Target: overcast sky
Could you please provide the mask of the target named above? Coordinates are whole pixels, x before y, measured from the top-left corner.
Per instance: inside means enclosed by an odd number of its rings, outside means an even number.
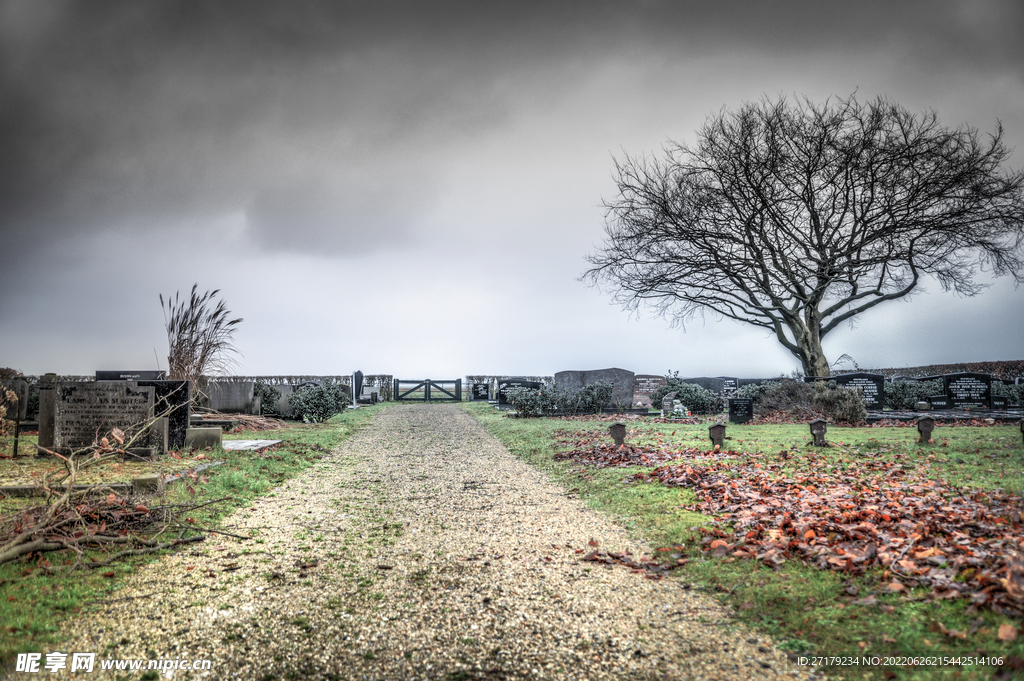
[[[658,152],[667,140],[690,142],[707,115],[767,96],[887,96],[914,111],[936,109],[943,124],[991,130],[1002,120],[1012,168],[1024,167],[1024,7],[1019,0],[804,2],[624,2],[137,2],[0,0],[0,364],[29,373],[166,368],[167,345],[158,293],[219,288],[231,311],[244,319],[236,334],[241,374],[391,373],[404,378],[453,378],[471,374],[539,374],[616,366],[645,374],[771,376],[797,369],[799,362],[762,330],[709,316],[682,330],[647,312],[631,316],[578,279],[604,234],[602,200],[614,198],[613,156]],[[1003,279],[977,298],[961,299],[930,283],[912,299],[880,306],[824,341],[830,361],[847,352],[864,368],[1024,358],[1024,290]]]

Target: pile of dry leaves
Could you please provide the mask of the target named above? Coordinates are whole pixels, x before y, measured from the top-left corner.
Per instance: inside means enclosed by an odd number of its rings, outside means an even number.
[[[772,472],[782,464],[736,463],[725,460],[696,464],[665,465],[631,478],[691,488],[699,500],[689,508],[717,518],[720,527],[731,526],[730,533],[718,528],[705,529],[704,547],[715,555],[754,559],[776,567],[791,557],[820,567],[859,575],[871,567],[880,567],[891,591],[903,591],[909,586],[929,586],[935,598],[970,597],[975,605],[988,605],[1001,614],[1024,618],[1024,538],[1020,522],[1024,498],[996,492],[963,492],[904,469],[897,454],[887,458],[858,461],[840,472],[817,471],[787,478]]]
[[[1024,498],[1000,492],[956,489],[909,461],[906,455],[894,450],[828,461],[814,453],[796,454],[784,463],[734,451],[673,450],[663,446],[617,446],[601,443],[608,435],[584,431],[558,431],[559,443],[573,449],[555,455],[557,459],[577,461],[595,467],[642,467],[654,469],[627,477],[629,482],[652,482],[690,488],[698,500],[687,508],[715,518],[712,528],[704,528],[703,549],[715,556],[757,560],[776,568],[790,558],[828,569],[858,575],[877,567],[890,591],[901,592],[915,586],[930,587],[933,599],[970,598],[974,606],[987,606],[1006,616],[1024,617],[1024,530],[1021,525]]]

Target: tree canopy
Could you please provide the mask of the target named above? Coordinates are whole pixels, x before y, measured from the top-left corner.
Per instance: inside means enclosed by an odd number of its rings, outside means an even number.
[[[1004,168],[1008,155],[1001,124],[987,137],[970,127],[943,128],[935,112],[915,114],[882,97],[863,104],[853,96],[817,104],[807,100],[767,99],[709,117],[698,133],[695,146],[670,142],[661,157],[626,157],[614,163],[619,196],[607,202],[604,246],[589,256],[584,280],[611,291],[616,301],[631,309],[645,303],[680,326],[699,313],[708,312],[769,329],[800,360],[807,375],[829,376],[829,365],[820,345],[826,334],[873,306],[911,295],[926,275],[935,278],[944,289],[972,297],[987,285],[977,277],[981,271],[1024,279],[1024,172]]]

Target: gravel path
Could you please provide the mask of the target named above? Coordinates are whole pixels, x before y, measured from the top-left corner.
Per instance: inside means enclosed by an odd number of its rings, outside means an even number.
[[[225,521],[239,535],[258,530],[255,541],[214,538],[139,570],[104,611],[68,624],[69,651],[97,652],[98,658],[210,659],[212,670],[194,677],[225,679],[695,679],[809,678],[808,670],[796,670],[768,640],[737,626],[711,598],[675,580],[651,581],[622,567],[581,562],[576,551],[593,538],[610,550],[645,551],[625,531],[513,456],[469,415],[453,405],[397,405],[381,411],[371,424],[301,476]],[[193,678],[193,673],[178,670],[172,678]],[[45,672],[23,678],[59,677]]]

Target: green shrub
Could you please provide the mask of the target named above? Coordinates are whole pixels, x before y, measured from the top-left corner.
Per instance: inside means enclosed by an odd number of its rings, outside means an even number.
[[[259,397],[261,401],[260,410],[261,414],[272,414],[276,413],[276,405],[281,396],[281,392],[276,387],[261,381],[254,382],[254,396]]]
[[[927,401],[930,396],[943,394],[944,388],[942,378],[924,381],[903,380],[889,381],[884,382],[884,407],[895,410],[912,409],[918,401]]]
[[[575,393],[564,392],[562,411],[568,414],[594,414],[601,413],[602,409],[611,401],[614,385],[607,381],[600,381],[585,386]]]
[[[519,387],[508,388],[505,392],[507,400],[521,417],[537,417],[555,411],[555,402],[549,392],[545,396],[545,388],[549,387],[545,385],[538,389]]]
[[[814,416],[814,387],[811,383],[785,378],[767,385],[760,395],[759,401],[755,402],[755,412],[761,414],[781,412],[797,417]]]
[[[737,397],[753,399],[755,406],[759,405],[769,388],[777,383],[777,381],[768,381],[770,382],[747,384],[737,389]]]
[[[606,381],[600,381],[573,392],[559,389],[553,385],[546,383],[539,389],[531,389],[519,387],[508,389],[506,395],[509,402],[521,417],[536,417],[553,413],[575,414],[588,413],[600,413],[603,407],[609,403],[613,390],[613,383]]]
[[[829,420],[839,423],[857,424],[865,421],[867,414],[863,399],[862,391],[858,388],[848,389],[837,385],[835,381],[820,381],[813,383],[787,379],[765,385],[760,394],[759,401],[755,401],[755,412],[759,414],[782,412],[794,418],[812,418],[823,416]]]
[[[675,386],[677,394],[676,399],[680,400],[686,409],[694,414],[706,414],[721,411],[720,398],[710,391],[698,384],[680,383]]]
[[[298,389],[288,397],[288,401],[297,414],[304,422],[309,423],[321,422],[344,410],[351,402],[346,387],[332,379],[326,379],[320,386],[306,386]]]
[[[1024,384],[1009,385],[1005,384],[998,380],[992,380],[991,392],[995,396],[1005,396],[1009,405],[1019,405],[1024,404]]]
[[[863,394],[861,388],[847,388],[839,386],[833,381],[813,383],[813,391],[812,400],[815,407],[825,414],[828,419],[834,422],[853,425],[865,422],[867,415],[866,407],[863,401]]]

